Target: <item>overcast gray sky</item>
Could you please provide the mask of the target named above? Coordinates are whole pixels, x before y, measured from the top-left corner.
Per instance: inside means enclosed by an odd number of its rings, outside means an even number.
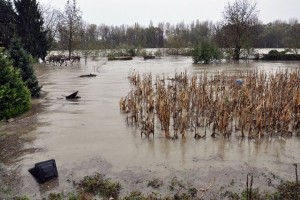
[[[97,25],[103,24],[110,25],[122,25],[120,24],[132,25],[136,22],[141,23],[139,24],[148,26],[151,19],[156,26],[160,22],[169,22],[172,24],[184,21],[186,24],[198,19],[201,21],[209,20],[215,22],[219,21],[222,17],[222,12],[226,3],[231,2],[235,0],[77,0],[78,6],[83,14],[83,20],[89,23],[93,23]],[[279,19],[288,21],[291,18],[296,18],[300,21],[300,0],[257,0],[257,7],[259,11],[259,19],[264,23],[272,22],[275,20]],[[58,9],[63,10],[67,0],[37,0],[42,4],[49,4]]]

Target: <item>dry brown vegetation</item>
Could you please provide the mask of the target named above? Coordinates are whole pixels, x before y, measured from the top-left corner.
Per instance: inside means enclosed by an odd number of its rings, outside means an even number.
[[[189,129],[193,131],[195,139],[205,138],[209,128],[212,137],[220,136],[229,137],[233,132],[243,137],[247,136],[251,138],[258,137],[280,135],[278,136],[299,135],[300,121],[300,69],[289,70],[279,71],[269,74],[263,71],[236,72],[231,74],[218,72],[209,74],[205,72],[198,74],[189,75],[187,72],[175,73],[174,78],[167,78],[158,75],[154,79],[151,73],[140,75],[137,71],[130,72],[129,79],[133,87],[126,97],[122,97],[120,101],[120,108],[123,113],[127,113],[127,120],[128,124],[134,124],[141,128],[141,135],[145,134],[148,138],[151,133],[154,137],[155,123],[159,123],[167,138],[177,138],[180,133],[184,138],[187,134]],[[243,81],[242,85],[236,83],[239,79]]]

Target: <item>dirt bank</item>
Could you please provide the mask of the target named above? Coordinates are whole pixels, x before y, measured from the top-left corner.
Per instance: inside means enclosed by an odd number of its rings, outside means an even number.
[[[29,147],[25,148],[25,144],[29,144],[35,138],[29,134],[36,127],[37,123],[37,117],[44,109],[40,99],[33,99],[32,102],[31,109],[23,115],[13,119],[8,120],[9,122],[4,121],[0,122],[0,198],[12,194],[19,189],[19,176],[20,166],[16,164],[21,160],[23,155],[37,151],[39,149]]]
[[[37,117],[40,112],[43,112],[43,106],[40,100],[36,99],[32,101],[31,109],[23,115],[18,117],[14,119],[7,120],[11,122],[6,122],[2,121],[0,125],[0,159],[2,164],[10,164],[15,161],[23,154],[29,151],[34,151],[34,149],[24,149],[22,148],[25,142],[30,142],[33,138],[27,134],[35,128],[37,121]]]

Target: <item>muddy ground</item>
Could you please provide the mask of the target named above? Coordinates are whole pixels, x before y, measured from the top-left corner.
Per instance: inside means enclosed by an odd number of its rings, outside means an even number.
[[[20,172],[20,166],[17,164],[20,160],[23,155],[34,152],[40,150],[35,148],[24,148],[24,145],[31,142],[34,138],[29,133],[34,129],[37,124],[37,120],[36,119],[38,114],[43,111],[43,106],[40,100],[36,99],[32,101],[31,109],[27,112],[21,116],[16,118],[5,121],[3,119],[0,123],[0,197],[5,196],[16,193],[20,187],[19,183],[20,179],[19,170]]]

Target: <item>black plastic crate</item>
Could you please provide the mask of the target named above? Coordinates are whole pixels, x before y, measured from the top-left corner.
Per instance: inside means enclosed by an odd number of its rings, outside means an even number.
[[[56,163],[54,159],[50,159],[52,160],[49,160],[41,162],[35,164],[34,168],[32,168],[28,170],[36,179],[39,183],[45,183],[45,182],[54,178],[58,177],[58,173]]]

